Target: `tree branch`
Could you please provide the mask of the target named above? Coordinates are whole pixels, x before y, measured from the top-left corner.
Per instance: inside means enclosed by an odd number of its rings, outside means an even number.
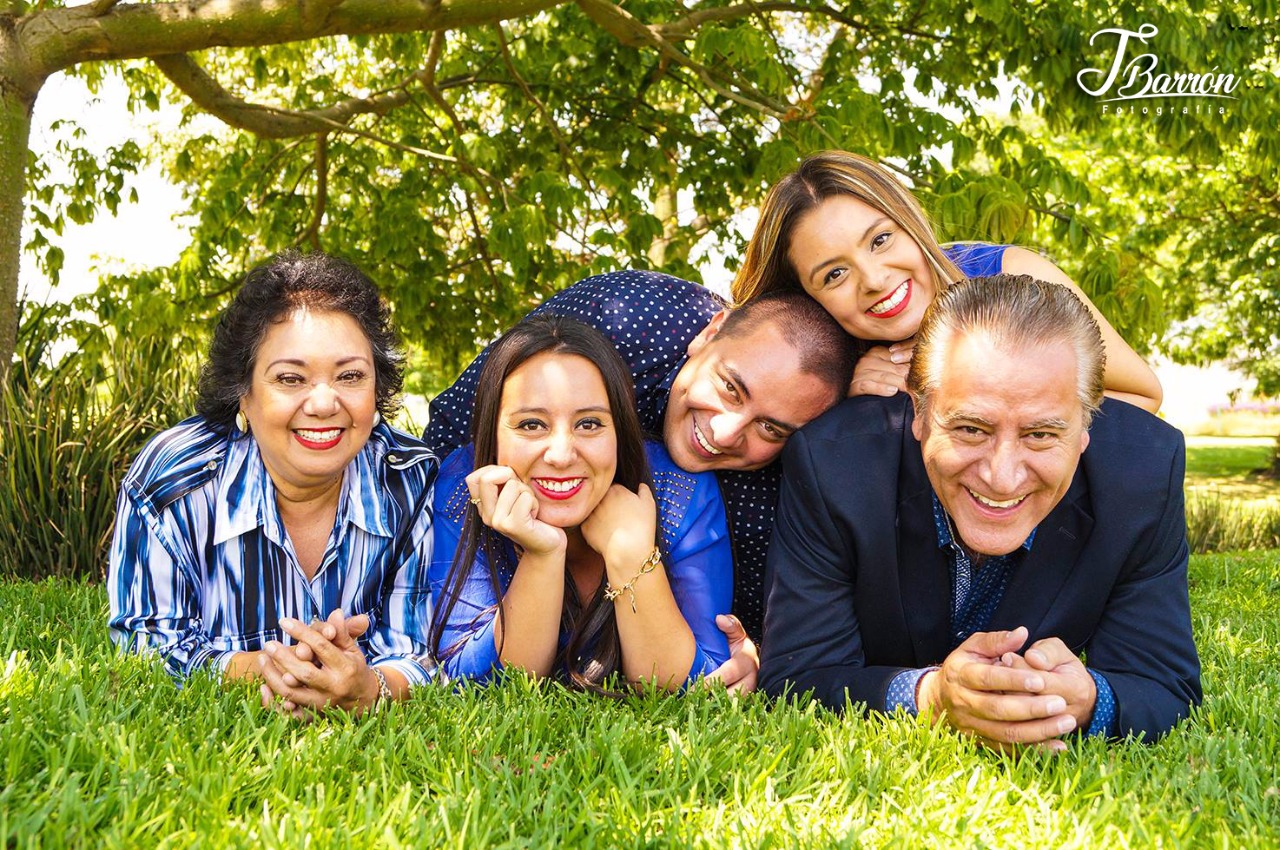
[[[465,127],[453,107],[444,97],[437,80],[438,65],[442,58],[446,43],[446,34],[442,31],[433,33],[424,68],[415,77],[423,87],[431,101],[442,111],[452,125],[456,136],[459,140],[464,135]],[[476,177],[482,177],[495,185],[506,201],[506,187],[504,181],[496,180],[487,172],[477,167],[461,154],[456,161],[463,172]],[[476,180],[481,195],[486,204],[493,204],[492,195],[481,180]],[[465,146],[459,145],[455,148],[461,152]]]
[[[529,16],[566,3],[570,0],[303,0],[289,3],[278,0],[175,0],[171,2],[115,4],[102,0],[88,5],[50,9],[28,15],[18,24],[18,36],[36,74],[43,77],[85,61],[103,61],[188,53],[212,47],[251,47],[307,40],[327,36],[449,30]]]
[[[560,150],[561,156],[569,173],[576,172],[587,191],[589,198],[594,198],[597,193],[589,174],[583,168],[555,122],[554,116],[532,89],[514,64],[504,30],[500,23],[496,27],[501,54],[508,70],[524,95],[533,105],[542,118]],[[610,231],[617,235],[618,231],[606,204],[602,204],[601,212]]]
[[[436,77],[437,68],[445,46],[445,34],[439,31],[434,33],[428,52],[426,69],[419,75],[419,80],[431,99],[449,119],[454,126],[456,132],[461,136],[462,124],[451,104],[444,99]],[[446,80],[446,86],[451,82]]]
[[[409,97],[402,84],[399,89],[365,98],[352,98],[322,109],[303,111],[290,110],[250,103],[233,95],[187,55],[157,56],[153,61],[168,78],[199,107],[231,126],[251,132],[263,138],[285,138],[332,130],[334,126],[345,127],[352,118],[360,114],[383,114],[407,102]]]
[[[662,36],[654,27],[646,26],[625,10],[607,0],[576,0],[580,8],[595,22],[625,45],[636,47],[649,46],[676,64],[694,73],[707,86],[722,96],[753,110],[762,112],[780,120],[787,120],[789,109],[787,105],[776,101],[747,84],[737,83],[740,92],[725,84],[716,74],[684,54]]]
[[[108,12],[120,2],[120,0],[94,0],[90,7],[91,14],[95,17],[100,17]]]
[[[650,28],[665,39],[684,39],[705,24],[732,21],[765,12],[790,12],[823,16],[853,28],[864,29],[863,25],[847,15],[822,4],[795,3],[790,0],[762,0],[762,2],[746,2],[735,5],[700,9],[668,23],[654,25]]]
[[[665,39],[676,40],[687,38],[702,25],[736,20],[760,13],[780,12],[822,17],[859,31],[869,31],[873,29],[854,17],[822,3],[803,3],[790,0],[750,0],[735,5],[700,9],[668,23],[653,25],[649,28]],[[915,25],[919,17],[919,8],[909,21],[896,25],[887,25],[880,29],[937,41],[941,41],[943,37],[935,33],[918,30]]]
[[[316,138],[316,148],[315,167],[317,182],[316,197],[312,219],[308,227],[295,243],[295,247],[308,242],[315,251],[321,250],[319,234],[327,206],[327,180],[328,164],[327,141],[328,137],[326,133],[319,133]]]
[[[419,73],[419,79],[423,86],[429,90],[435,87],[437,70],[444,51],[446,36],[443,31],[437,31],[432,34],[424,69]]]

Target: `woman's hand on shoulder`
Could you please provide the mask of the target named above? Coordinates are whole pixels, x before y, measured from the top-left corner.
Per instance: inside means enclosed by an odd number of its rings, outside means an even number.
[[[617,483],[611,485],[605,496],[581,526],[584,538],[589,546],[604,557],[607,564],[629,564],[633,569],[640,566],[651,553],[656,541],[657,509],[652,492],[647,485],[641,484],[637,493]]]
[[[519,479],[510,467],[490,465],[474,470],[466,479],[470,497],[476,506],[485,525],[510,539],[528,553],[544,555],[566,550],[568,537],[562,529],[538,520],[538,501],[531,488]]]
[[[880,345],[872,347],[856,362],[848,396],[852,397],[862,395],[876,395],[890,397],[906,389],[906,380],[914,348],[914,338],[888,346]]]

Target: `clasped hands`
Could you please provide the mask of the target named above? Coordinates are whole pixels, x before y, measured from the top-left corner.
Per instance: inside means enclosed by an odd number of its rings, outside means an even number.
[[[984,745],[1008,751],[1032,746],[1056,752],[1067,748],[1060,737],[1090,724],[1097,696],[1095,681],[1078,657],[1057,637],[1038,640],[1019,656],[1018,652],[1029,636],[1025,626],[1008,632],[976,632],[950,654],[939,668],[925,675],[919,683],[918,704],[921,713],[931,710],[935,719],[943,720],[959,732],[974,736]]]
[[[356,640],[370,627],[367,614],[348,618],[336,609],[327,619],[307,625],[296,619],[282,618],[279,625],[296,643],[287,646],[277,641],[268,642],[257,660],[263,681],[260,690],[263,705],[302,720],[308,720],[325,707],[339,707],[348,711],[367,710],[373,706],[379,696],[379,683]]]

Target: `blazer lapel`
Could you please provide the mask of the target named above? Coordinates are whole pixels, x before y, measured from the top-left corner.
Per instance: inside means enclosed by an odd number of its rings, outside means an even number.
[[[1060,595],[1075,568],[1079,556],[1092,531],[1094,520],[1088,509],[1087,488],[1084,483],[1083,467],[1080,467],[1066,496],[1040,524],[1031,548],[1014,571],[1005,594],[992,619],[990,630],[1006,630],[1025,624],[1031,633],[1030,641],[1034,641],[1038,627]]]
[[[904,429],[904,443],[899,471],[898,542],[898,557],[900,592],[916,663],[922,665],[942,662],[949,650],[951,580],[944,553],[938,546],[936,530],[933,519],[932,492],[923,464],[920,446],[908,429]]]

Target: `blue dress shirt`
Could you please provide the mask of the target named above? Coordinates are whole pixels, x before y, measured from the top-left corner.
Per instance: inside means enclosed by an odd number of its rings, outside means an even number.
[[[430,600],[425,571],[432,552],[431,490],[437,466],[435,457],[418,439],[380,424],[368,441],[344,471],[336,519],[319,568],[311,580],[303,574],[276,505],[275,488],[252,438],[220,436],[198,416],[158,435],[142,451],[122,483],[108,575],[111,638],[123,649],[157,651],[172,674],[184,677],[205,666],[222,671],[235,653],[262,649],[268,641],[293,642],[278,624],[286,616],[308,623],[340,608],[347,617],[368,613],[372,625],[358,643],[371,663],[396,669],[413,685],[427,681],[432,667],[428,653]]]
[[[945,548],[952,582],[952,609],[951,626],[952,648],[956,648],[975,632],[984,631],[1002,600],[1011,574],[1018,564],[1019,554],[1030,550],[1035,537],[1035,528],[1015,553],[991,557],[976,571],[967,553],[953,537],[949,518],[935,493],[933,499],[934,519],[939,548]],[[889,712],[901,707],[913,715],[918,713],[916,690],[921,677],[937,667],[904,670],[890,681],[885,704]],[[1117,709],[1113,691],[1104,675],[1093,670],[1088,670],[1098,690],[1093,717],[1085,735],[1111,735]]]
[[[727,638],[715,625],[715,616],[728,610],[733,590],[733,567],[723,504],[712,473],[687,473],[673,463],[660,443],[646,442],[663,541],[669,555],[669,580],[676,603],[695,636],[696,652],[687,680],[711,672],[728,658]],[[439,668],[447,677],[486,680],[502,667],[493,636],[498,599],[490,580],[488,565],[481,552],[472,565],[461,594],[442,629]],[[435,554],[429,573],[432,595],[443,605],[444,588],[457,549],[469,496],[464,477],[474,470],[474,454],[470,444],[452,453],[442,464],[435,500]],[[513,544],[505,540],[504,561],[497,569],[501,594],[505,594],[518,564]]]

